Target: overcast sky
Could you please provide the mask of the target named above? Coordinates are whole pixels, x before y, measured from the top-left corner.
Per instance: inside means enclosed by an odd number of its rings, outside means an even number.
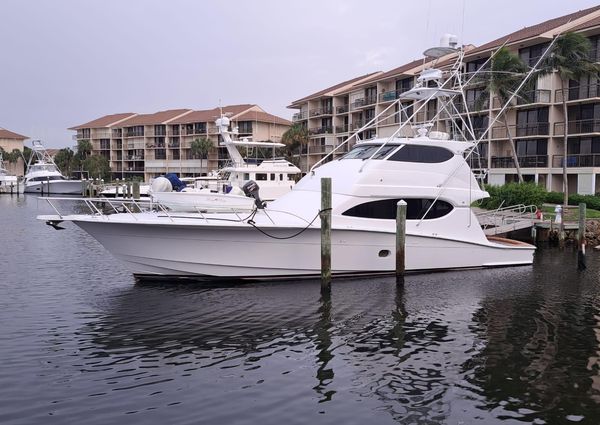
[[[293,111],[286,108],[292,101],[350,78],[380,70],[387,71],[419,57],[424,49],[437,44],[442,33],[457,33],[460,43],[479,45],[520,28],[595,5],[593,0],[505,0],[498,2],[479,0],[432,0],[412,1],[390,0],[228,0],[87,0],[0,0],[0,42],[2,58],[0,62],[0,126],[42,141],[50,148],[73,146],[72,133],[67,128],[109,114],[120,112],[150,113],[173,108],[208,109],[223,104],[256,103],[268,112],[290,119]]]

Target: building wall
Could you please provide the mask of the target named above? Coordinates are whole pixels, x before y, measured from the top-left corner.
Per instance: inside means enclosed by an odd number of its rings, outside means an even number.
[[[5,151],[9,153],[16,149],[17,149],[23,152],[24,146],[24,139],[0,139],[0,145]],[[19,176],[23,176],[25,167],[24,162],[21,157],[16,163],[10,163],[5,160],[5,166],[10,174]]]
[[[223,166],[228,159],[226,153],[218,147],[219,135],[214,122],[200,122],[202,128],[193,124],[180,124],[156,123],[129,127],[125,123],[105,128],[78,129],[75,139],[80,140],[88,139],[92,143],[93,153],[103,155],[109,159],[113,179],[129,179],[136,178],[148,181],[153,178],[171,172],[183,177],[204,175]],[[249,137],[251,140],[280,142],[283,134],[290,126],[257,121],[249,125],[248,121],[234,122],[232,127],[243,123],[243,129],[252,128],[252,132],[239,135]],[[190,148],[193,141],[201,138],[207,138],[212,142],[213,147],[206,158],[194,158]]]
[[[433,129],[447,132],[455,138],[462,137],[450,128],[450,118],[480,115],[487,117],[489,123],[494,122],[489,131],[480,141],[487,142],[487,150],[481,159],[484,168],[489,169],[489,182],[498,184],[513,180],[517,171],[512,161],[510,143],[504,122],[508,124],[510,134],[516,146],[525,149],[525,153],[517,152],[523,175],[528,179],[543,185],[549,190],[562,191],[563,138],[565,118],[562,107],[562,92],[560,78],[554,73],[537,79],[536,86],[529,99],[520,98],[500,117],[502,105],[494,98],[479,111],[475,111],[475,102],[469,105],[469,112],[462,110],[452,116],[441,114],[441,119]],[[396,97],[396,82],[407,78],[416,81],[415,69],[383,78],[377,75],[370,81],[362,81],[359,85],[318,95],[314,98],[295,103],[291,107],[299,110],[293,119],[307,128],[310,134],[310,143],[301,160],[303,171],[313,165],[369,120],[369,110],[375,107],[375,113],[381,113]],[[600,191],[600,187],[594,184],[600,172],[600,113],[598,116],[584,122],[574,122],[569,129],[569,144],[575,149],[573,144],[577,138],[594,138],[595,151],[570,152],[567,159],[570,193],[578,192],[585,193]],[[596,103],[600,112],[600,79],[590,83],[582,82],[579,89],[567,93],[569,107]],[[377,124],[359,135],[363,139],[376,135],[380,137],[389,137],[396,133],[403,119],[393,110],[385,113]],[[324,102],[331,101],[336,106],[343,103],[341,99],[347,99],[348,111],[340,113],[335,106],[328,116],[333,124],[331,131],[321,132],[321,115],[315,115]],[[548,43],[548,38],[535,38],[507,47],[518,56],[520,49]],[[522,123],[518,117],[533,116],[535,109],[547,108],[548,114],[547,120]],[[424,109],[411,120],[413,125],[424,122],[438,111]],[[489,57],[491,52],[482,52],[470,56],[467,50],[464,64]],[[589,37],[600,35],[600,28],[585,31],[585,35]],[[369,98],[369,90],[376,86],[376,102]],[[349,132],[343,132],[342,123],[347,123]],[[414,110],[423,104],[410,102]],[[403,135],[411,133],[409,125]],[[530,146],[540,146],[531,152]],[[596,52],[595,60],[600,59],[600,54]],[[475,84],[468,89],[478,88]],[[540,149],[545,144],[546,150]]]

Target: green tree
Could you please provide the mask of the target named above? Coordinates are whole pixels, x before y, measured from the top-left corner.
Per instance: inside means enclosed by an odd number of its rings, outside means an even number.
[[[73,171],[76,169],[77,162],[75,158],[75,154],[72,149],[68,148],[63,148],[55,155],[54,160],[58,168],[62,171],[64,175],[71,176]]]
[[[286,145],[285,149],[286,153],[286,158],[291,162],[299,165],[297,160],[295,160],[300,153],[300,150],[303,145],[307,145],[309,141],[309,136],[307,128],[299,123],[294,123],[282,136],[282,142]],[[306,161],[307,173],[308,171],[308,151],[307,154]]]
[[[22,157],[26,165],[30,163],[29,162],[31,159],[33,155],[33,153],[32,149],[25,145],[22,153]],[[33,163],[35,163],[35,157],[33,160]]]
[[[6,154],[5,158],[10,162],[8,163],[17,163],[22,156],[22,153],[20,149],[14,148],[11,153]]]
[[[213,146],[213,143],[207,137],[201,137],[203,138],[198,138],[192,141],[190,145],[190,149],[191,153],[194,158],[200,158],[201,162],[201,169],[202,167],[202,162],[203,158],[207,158],[208,153],[209,153]]]
[[[484,93],[477,104],[482,105],[484,101],[488,101],[493,95],[497,96],[502,104],[507,104],[510,99],[521,82],[526,71],[527,67],[520,57],[512,53],[506,48],[502,46],[494,55],[492,59],[490,72],[484,73],[485,88]],[[509,104],[500,118],[503,121],[509,142],[512,157],[517,173],[519,182],[523,184],[523,178],[512,135],[507,120],[507,115],[514,106]]]
[[[539,75],[545,75],[551,73],[556,72],[560,79],[562,92],[562,107],[564,118],[563,153],[563,203],[566,208],[568,201],[567,161],[568,155],[567,145],[569,130],[569,125],[567,104],[568,98],[568,88],[570,80],[579,80],[583,77],[600,73],[600,67],[590,59],[591,47],[591,43],[589,39],[578,33],[569,32],[559,36],[552,47],[549,56],[543,61]]]
[[[91,155],[82,161],[82,170],[87,171],[90,178],[107,179],[109,178],[111,173],[109,161],[104,156],[98,155]]]
[[[77,146],[76,158],[82,162],[92,155],[92,152],[93,148],[92,144],[89,140],[85,139],[78,141]]]

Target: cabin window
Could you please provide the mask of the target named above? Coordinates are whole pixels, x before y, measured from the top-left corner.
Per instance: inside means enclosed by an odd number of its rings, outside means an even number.
[[[266,181],[267,179],[267,174],[265,173],[257,173],[256,176],[256,180],[259,181]]]
[[[382,159],[390,153],[397,148],[397,145],[388,145],[381,147],[381,145],[368,145],[364,146],[356,146],[349,152],[340,159],[362,159],[364,160],[373,157],[372,159]]]
[[[276,175],[273,173],[271,173],[270,176],[270,180],[272,181],[276,180]]]
[[[279,180],[281,181],[285,180],[283,178],[283,174],[279,174]]]
[[[30,181],[44,181],[42,182],[48,181],[61,180],[65,180],[62,176],[58,176],[54,175],[56,176],[43,176],[31,178]]]
[[[250,176],[249,173],[244,173],[243,176],[243,180],[250,180]]]
[[[444,162],[450,159],[454,156],[452,152],[444,148],[434,146],[412,145],[405,145],[392,155],[388,160],[393,161],[423,163],[439,163]]]
[[[341,215],[365,218],[380,219],[396,219],[397,208],[397,204],[400,199],[385,199],[365,203],[357,205],[346,211]],[[451,212],[453,208],[450,203],[440,200],[436,200],[428,213],[427,211],[431,205],[435,201],[432,199],[404,199],[407,203],[407,219],[412,220],[419,220],[427,213],[426,219],[432,219],[442,217]]]

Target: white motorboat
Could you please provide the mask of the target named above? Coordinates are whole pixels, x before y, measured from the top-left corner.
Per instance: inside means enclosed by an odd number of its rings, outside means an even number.
[[[24,185],[20,182],[17,176],[11,175],[5,167],[3,157],[0,151],[0,193],[23,193],[24,189]]]
[[[486,237],[470,205],[475,201],[489,196],[479,185],[466,160],[478,142],[448,140],[448,134],[425,125],[414,127],[403,123],[392,136],[359,142],[342,158],[327,162],[325,157],[291,191],[272,202],[264,209],[258,208],[249,213],[175,213],[164,210],[125,214],[51,215],[37,217],[53,226],[65,221],[73,222],[99,241],[110,253],[125,263],[134,274],[141,276],[191,276],[217,278],[260,279],[307,276],[318,276],[320,272],[320,218],[321,178],[330,177],[332,182],[331,265],[332,275],[390,273],[395,271],[396,208],[400,200],[407,201],[406,242],[406,271],[418,271],[463,268],[524,265],[532,264],[535,247],[526,243],[500,238]],[[426,70],[418,80],[419,84],[397,100],[400,111],[406,112],[399,102],[406,99],[417,99],[421,105],[413,111],[413,117],[432,99],[452,104],[462,93],[460,86],[447,88],[447,84],[456,81],[461,67],[455,64],[448,78],[441,80],[442,71]],[[403,136],[411,127],[417,133],[412,137]],[[396,106],[392,104],[374,119]],[[368,122],[359,132],[373,124]],[[463,60],[461,51],[457,62]]]
[[[259,188],[261,201],[268,202],[274,200],[291,190],[295,184],[295,178],[301,171],[298,167],[284,159],[275,158],[251,161],[245,160],[238,148],[266,148],[273,149],[285,146],[281,143],[265,142],[254,142],[246,139],[234,140],[237,130],[229,131],[230,121],[225,115],[215,121],[217,128],[230,157],[230,163],[217,172],[220,184],[216,184],[211,180],[206,184],[200,179],[193,185],[178,191],[173,191],[171,186],[166,184],[163,177],[155,179],[150,192],[152,199],[174,211],[251,211],[255,204],[255,200],[245,195],[242,188],[251,182],[256,182]]]
[[[36,140],[32,142],[32,154],[27,165],[27,170],[24,179],[25,193],[62,194],[81,194],[83,187],[81,180],[70,180],[63,176],[54,162],[40,141]]]

